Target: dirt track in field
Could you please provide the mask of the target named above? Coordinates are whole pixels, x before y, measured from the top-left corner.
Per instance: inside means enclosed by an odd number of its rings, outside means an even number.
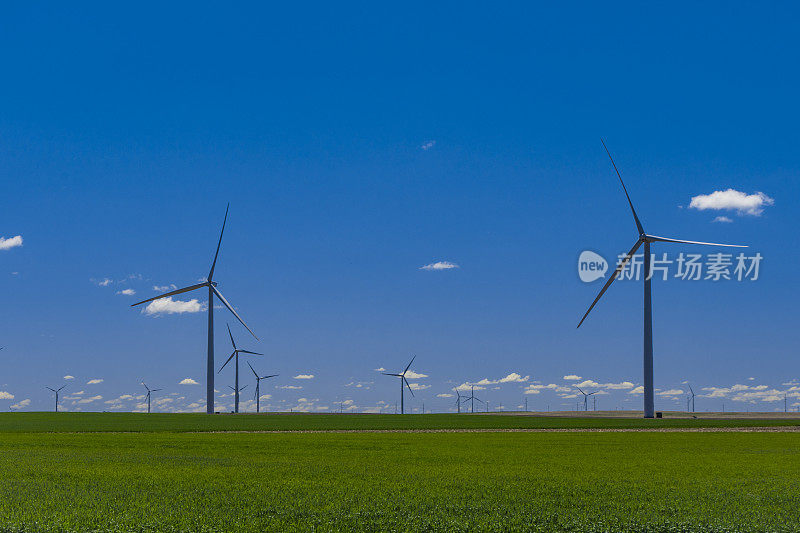
[[[800,432],[800,426],[769,426],[767,427],[719,427],[697,428],[531,428],[509,429],[505,428],[497,429],[398,429],[394,430],[368,429],[361,430],[357,429],[351,430],[283,430],[231,431],[215,431],[193,432],[191,433],[232,433],[255,434],[338,434],[361,433],[618,433],[641,432],[664,433],[693,433],[710,432],[717,433],[732,432],[741,433],[770,432]]]

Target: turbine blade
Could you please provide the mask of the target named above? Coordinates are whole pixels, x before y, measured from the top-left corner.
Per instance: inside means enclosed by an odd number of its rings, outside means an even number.
[[[64,389],[67,385],[63,385],[63,386],[59,388],[56,392],[59,392]]]
[[[693,241],[674,239],[662,237],[651,235],[647,235],[647,239],[654,242],[659,242],[678,243],[700,245],[716,246],[729,247],[734,247],[745,248],[749,246],[744,245],[727,244]]]
[[[245,385],[239,389],[240,392],[245,389],[246,389],[247,385]]]
[[[249,361],[247,361],[247,364],[257,379],[257,380],[260,379],[258,375],[254,369],[253,368]]]
[[[575,387],[582,393],[580,394],[584,394],[585,395],[584,391],[581,391],[583,390],[579,387]]]
[[[410,386],[409,382],[406,380],[404,376],[402,376],[402,378],[406,385],[409,391],[411,392],[412,396],[413,398],[414,396],[414,395],[413,391]]]
[[[241,350],[237,350],[241,353],[244,353],[249,354],[262,356],[265,354],[261,353],[253,352],[248,350],[244,350],[240,349]]]
[[[235,392],[235,388],[229,385],[228,387]]]
[[[150,392],[155,392],[163,390],[164,389],[154,389]]]
[[[603,287],[600,292],[582,318],[577,327],[579,328],[599,300],[607,290],[610,285],[617,277],[627,263],[632,257],[635,252],[643,242],[641,238],[640,238],[622,260]]]
[[[236,354],[236,351],[234,351],[225,362],[219,370],[218,373],[220,373],[224,368],[231,360]]]
[[[280,375],[266,375],[268,376],[264,376],[259,379],[266,379],[279,376]]]
[[[232,345],[235,351],[236,347],[235,342],[233,337],[228,323],[226,323]]]
[[[633,205],[627,190],[619,172],[611,155],[602,138],[601,137],[601,141],[607,153],[609,158],[623,188],[635,221],[637,229],[640,235],[644,233],[642,226],[633,206]]]
[[[207,280],[208,278],[209,283],[213,278],[216,263],[224,231],[229,209],[229,202],[226,207],[226,211],[217,247],[212,265]]]
[[[130,306],[137,306],[141,304],[156,300],[163,298],[168,297],[187,292],[200,288],[204,287],[208,284],[206,282],[194,285],[168,292],[145,300],[132,304]]]
[[[403,375],[407,372],[414,360],[416,356],[417,355],[414,355],[409,363],[403,372]]]
[[[228,309],[253,336],[256,340],[260,340],[258,338],[242,319],[234,310],[221,293],[214,285],[210,285],[213,291],[217,296],[220,300]]]
[[[390,373],[381,373],[384,375],[396,377],[403,377],[402,374]]]
[[[54,392],[58,392],[57,391],[49,387],[45,387],[48,389]]]

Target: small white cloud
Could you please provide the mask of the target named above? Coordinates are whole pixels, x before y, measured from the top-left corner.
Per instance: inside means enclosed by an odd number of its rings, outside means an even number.
[[[499,383],[510,383],[514,382],[518,383],[527,382],[530,378],[530,376],[524,376],[524,377],[517,373],[512,373],[501,379],[500,378]]]
[[[94,279],[91,280],[99,286],[104,287],[111,285],[114,281],[111,279],[106,277],[99,281]]]
[[[174,314],[195,313],[204,311],[207,307],[207,302],[200,303],[197,299],[192,299],[188,301],[175,300],[171,297],[168,297],[156,300],[149,303],[142,312],[148,315]]]
[[[374,371],[379,372],[385,372],[386,370],[385,368],[381,367],[379,368],[374,369]]]
[[[454,397],[454,395],[449,393],[444,393],[440,394],[437,394],[436,397],[443,398],[450,398]]]
[[[91,403],[95,401],[102,400],[103,396],[99,395],[97,395],[92,397],[84,398],[78,401],[79,404],[86,404]]]
[[[198,385],[199,383],[193,379],[191,378],[185,378],[178,383],[181,385]]]
[[[166,292],[170,290],[176,290],[177,286],[174,284],[168,284],[170,285],[165,285],[161,286],[155,285],[153,286],[153,290],[159,292]]]
[[[286,385],[282,386],[275,387],[279,389],[292,390],[298,390],[303,388],[302,386]]]
[[[628,394],[643,394],[644,391],[643,386],[638,386],[628,392]]]
[[[16,397],[12,394],[8,392],[4,391],[0,391],[0,400],[11,400],[15,398]]]
[[[656,395],[663,396],[676,396],[681,395],[685,392],[684,391],[680,389],[667,389],[669,390],[660,391],[655,393]]]
[[[96,378],[88,381],[87,384],[90,385],[102,383],[104,380],[102,379]]]
[[[29,399],[24,399],[18,403],[10,406],[13,409],[20,409],[26,407],[31,404],[31,400]]]
[[[134,289],[128,288],[121,291],[117,291],[116,294],[126,295],[130,296],[131,295],[135,295],[136,293],[136,291]]]
[[[427,389],[431,387],[430,385],[424,385],[417,383],[409,383],[409,386],[411,390],[422,390]]]
[[[71,375],[66,375],[62,377],[64,378],[62,379],[69,380],[76,379]]]
[[[0,250],[7,250],[13,248],[22,246],[23,242],[23,238],[19,235],[9,238],[0,237]]]
[[[418,373],[412,370],[408,370],[405,375],[407,379],[419,379],[426,378],[429,376],[427,375],[422,373]]]
[[[294,375],[293,379],[299,379],[306,380],[313,379],[315,376],[312,374],[299,374],[295,376]]]
[[[422,150],[426,151],[434,147],[436,143],[436,141],[435,140],[432,140],[425,142],[421,147]]]
[[[755,377],[748,377],[747,380],[751,381],[755,380]]]
[[[565,380],[572,381],[576,381],[582,379],[581,376],[570,374],[571,375],[567,375],[563,376],[564,381]]]
[[[448,261],[440,261],[429,264],[420,267],[420,270],[433,271],[437,271],[453,269],[459,268],[459,265]]]
[[[725,216],[716,216],[712,221],[712,222],[717,223],[731,223],[734,221],[730,218]]]
[[[690,202],[689,207],[698,210],[731,210],[735,211],[740,215],[760,216],[766,206],[770,206],[774,204],[774,200],[761,192],[749,194],[729,188],[724,191],[715,191],[711,194],[694,196]]]

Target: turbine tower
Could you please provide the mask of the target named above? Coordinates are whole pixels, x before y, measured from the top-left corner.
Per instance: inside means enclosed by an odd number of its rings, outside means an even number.
[[[588,411],[588,397],[598,393],[598,391],[593,392],[589,393],[584,392],[581,388],[576,386],[576,387],[584,397],[584,411]]]
[[[60,391],[66,387],[67,386],[66,384],[61,387],[57,389],[49,388],[51,387],[45,387],[55,393],[55,412],[58,412],[59,396]]]
[[[263,354],[237,348],[229,326],[230,325],[226,324],[233,348],[233,352],[222,366],[218,372],[221,372],[231,359],[235,357],[235,385],[234,389],[235,393],[235,407],[234,412],[239,413],[239,354],[241,353],[255,355],[263,355]]]
[[[260,380],[266,379],[278,376],[279,375],[268,375],[260,377],[253,368],[249,361],[247,363],[256,378],[257,382],[255,390],[255,396],[257,407],[257,413],[261,412],[260,411]]]
[[[244,386],[240,388],[236,387],[228,386],[233,392],[234,390],[235,397],[238,398],[240,392],[246,388],[247,386],[248,385],[244,385]],[[238,404],[237,407],[238,409]],[[237,412],[239,411],[234,411]]]
[[[471,413],[474,413],[474,401],[477,400],[487,406],[487,410],[488,408],[488,404],[482,400],[474,396],[474,384],[472,384],[471,387],[471,393],[470,397],[464,399],[466,400],[463,401],[470,401],[471,405]]]
[[[650,250],[651,244],[657,242],[745,248],[745,246],[681,240],[656,236],[645,233],[620,174],[605,144],[601,139],[604,147],[610,159],[621,184],[629,204],[636,226],[639,235],[632,248],[624,257],[581,319],[577,327],[579,328],[599,300],[624,268],[624,267],[641,245],[644,245],[644,341],[643,346],[644,418],[654,418],[653,354],[652,321],[651,281],[652,269]]]
[[[691,412],[695,413],[695,394],[690,384],[688,386],[690,390],[689,400],[691,404]],[[687,403],[687,407],[688,409],[688,405]]]
[[[208,326],[207,371],[207,414],[214,414],[214,330],[213,326],[214,294],[222,303],[258,341],[258,337],[250,329],[223,296],[217,287],[217,282],[212,281],[226,222],[229,208],[229,203],[225,215],[216,251],[209,274],[204,282],[176,290],[132,304],[134,306],[160,299],[169,297],[202,288],[208,288]]]
[[[160,391],[163,389],[149,389],[149,387],[142,381],[141,383],[147,390],[148,391],[146,395],[147,405],[147,409],[148,415],[151,411],[151,393]]]
[[[456,402],[457,408],[458,415],[459,414],[461,414],[461,405],[462,399],[460,393],[461,392],[457,389],[456,388],[457,398]]]
[[[415,354],[403,372],[398,374],[396,373],[383,373],[383,375],[391,376],[400,378],[401,398],[401,414],[404,414],[404,387],[403,389],[404,382],[408,389],[414,398],[414,394],[405,376],[416,356]]]

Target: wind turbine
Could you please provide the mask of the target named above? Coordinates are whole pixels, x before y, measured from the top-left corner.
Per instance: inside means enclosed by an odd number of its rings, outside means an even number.
[[[589,393],[585,393],[581,388],[576,386],[576,387],[584,397],[584,411],[588,411],[588,397],[598,393],[598,391],[593,392]]]
[[[247,387],[247,385],[242,386],[244,387],[239,388],[238,386],[236,387],[228,386],[233,392],[234,390],[235,397],[238,398],[239,393]],[[238,414],[238,410],[234,412],[237,412]],[[237,407],[238,409],[238,404]]]
[[[58,412],[59,394],[59,392],[67,386],[66,384],[61,387],[57,389],[49,388],[51,387],[45,387],[55,393],[55,412]]]
[[[651,281],[652,269],[650,250],[650,245],[655,242],[675,243],[746,248],[746,246],[681,240],[656,236],[645,233],[620,174],[605,144],[601,139],[603,145],[610,159],[627,198],[636,226],[639,235],[633,246],[620,262],[582,318],[577,327],[579,328],[596,304],[616,278],[640,246],[644,244],[644,338],[643,348],[644,400],[644,418],[654,418],[653,354],[652,321]]]
[[[228,203],[217,247],[210,271],[204,282],[190,286],[156,296],[131,305],[136,306],[141,304],[187,292],[206,287],[208,291],[208,326],[207,371],[207,414],[214,414],[214,335],[213,322],[214,296],[215,294],[224,305],[258,341],[258,337],[250,329],[223,296],[217,287],[217,282],[213,281],[215,267],[228,214],[229,205]]]
[[[147,390],[148,391],[146,395],[148,414],[151,412],[151,393],[160,391],[163,389],[149,389],[149,388],[142,380],[142,384]]]
[[[461,405],[462,399],[460,393],[461,392],[457,389],[456,388],[457,398],[456,402],[458,414],[462,413],[461,412]]]
[[[403,372],[399,374],[395,373],[383,373],[383,375],[391,376],[400,378],[401,392],[401,414],[404,414],[404,393],[403,384],[405,383],[412,395],[414,398],[414,394],[405,376],[411,365],[415,359],[416,355],[414,355]]]
[[[218,372],[221,372],[231,359],[235,357],[235,410],[234,408],[235,413],[239,413],[239,354],[242,353],[254,355],[263,355],[263,354],[237,348],[229,326],[226,323],[230,338],[233,348],[233,352],[222,366]]]
[[[260,377],[253,368],[249,361],[247,363],[254,375],[257,381],[255,392],[255,397],[257,405],[257,413],[261,412],[260,411],[260,381],[264,379],[268,379],[269,378],[279,376],[277,375],[269,375]]]
[[[687,384],[690,390],[689,400],[691,403],[691,412],[695,412],[695,394],[691,386]],[[688,404],[687,402],[687,406],[688,408]]]
[[[474,385],[475,384],[471,385],[471,393],[470,397],[467,398],[463,401],[470,401],[471,403],[471,413],[474,413],[474,400],[478,400],[478,401],[487,405],[484,401],[474,396]]]

